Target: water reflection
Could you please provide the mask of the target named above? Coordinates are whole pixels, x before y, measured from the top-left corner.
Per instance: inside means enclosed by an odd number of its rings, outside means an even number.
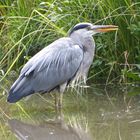
[[[11,129],[11,130],[19,140],[54,140],[91,140],[91,139],[88,133],[87,133],[79,127],[78,129],[77,124],[74,125],[76,126],[72,126],[65,123],[64,120],[59,120],[61,121],[56,120],[56,121],[45,122],[44,124],[40,124],[38,125],[26,123],[19,120],[13,119],[11,120],[9,120],[8,123]]]
[[[63,108],[62,112],[55,112],[54,107],[50,106],[55,102],[50,94],[41,96],[36,95],[32,96],[29,100],[22,100],[17,104],[8,104],[6,101],[6,97],[3,92],[7,91],[3,89],[7,86],[3,86],[3,88],[0,87],[0,140],[16,140],[15,136],[21,140],[95,140],[140,140],[140,96],[128,96],[128,93],[132,95],[137,91],[136,94],[140,91],[138,88],[136,89],[132,87],[116,87],[118,88],[110,87],[105,90],[101,87],[97,88],[98,87],[89,88],[79,93],[66,92],[64,95]]]

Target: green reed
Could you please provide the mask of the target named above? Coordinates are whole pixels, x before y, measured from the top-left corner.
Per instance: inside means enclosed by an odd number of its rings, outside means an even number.
[[[6,76],[13,70],[18,72],[27,61],[31,57],[40,50],[55,40],[63,36],[65,36],[70,27],[74,26],[77,22],[91,22],[95,24],[114,24],[119,26],[119,29],[117,33],[109,33],[100,35],[95,37],[96,45],[96,53],[94,61],[90,71],[89,79],[97,81],[102,77],[107,84],[118,81],[119,82],[124,82],[139,81],[139,78],[138,78],[140,66],[139,64],[140,60],[140,19],[140,2],[137,0],[133,2],[129,0],[120,1],[114,0],[65,0],[52,0],[41,2],[41,0],[30,0],[26,1],[22,0],[15,0],[13,1],[9,0],[5,2],[0,1],[0,16],[1,14],[0,23],[0,69],[4,71],[4,75],[1,80]]]

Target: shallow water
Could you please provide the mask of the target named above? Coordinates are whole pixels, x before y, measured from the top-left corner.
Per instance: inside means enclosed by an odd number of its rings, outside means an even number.
[[[76,90],[69,89],[64,95],[63,102],[63,108],[60,112],[56,112],[54,106],[54,94],[42,95],[34,95],[28,99],[21,100],[18,104],[10,104],[6,102],[6,97],[8,86],[1,85],[0,92],[0,140],[64,140],[140,140],[140,99],[139,95],[135,96],[128,96],[128,94],[132,94],[137,93],[140,91],[139,87],[135,87],[121,86],[117,87],[115,86],[107,87],[94,85],[89,88],[76,88]]]

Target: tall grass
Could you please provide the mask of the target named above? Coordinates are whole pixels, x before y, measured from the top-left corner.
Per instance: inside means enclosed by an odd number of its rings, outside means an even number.
[[[128,82],[127,80],[131,81],[131,79],[135,81],[140,79],[138,78],[140,66],[139,64],[140,60],[140,19],[140,2],[137,0],[133,2],[129,0],[120,1],[114,0],[62,0],[51,0],[42,2],[41,0],[8,0],[4,2],[1,0],[0,3],[0,16],[1,14],[0,23],[0,69],[4,71],[5,73],[2,79],[13,70],[18,71],[22,68],[23,64],[27,62],[30,57],[46,46],[50,43],[62,36],[66,36],[67,31],[74,25],[79,22],[91,22],[95,24],[114,24],[119,26],[119,30],[117,34],[113,33],[105,34],[104,35],[95,37],[96,45],[96,54],[95,59],[91,68],[89,79],[99,80],[102,76],[106,83],[111,83],[115,81],[124,82]]]

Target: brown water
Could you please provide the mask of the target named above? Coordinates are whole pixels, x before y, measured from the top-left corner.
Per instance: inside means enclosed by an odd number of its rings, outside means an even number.
[[[8,86],[1,86],[0,93],[0,140],[64,140],[140,140],[140,99],[139,95],[135,96],[128,96],[128,94],[132,94],[140,92],[140,87],[125,87],[127,86],[105,88],[102,86],[91,86],[90,88],[74,90],[67,91],[64,96],[63,101],[63,108],[60,113],[56,113],[54,106],[54,94],[44,95],[42,96],[38,95],[34,95],[27,100],[22,100],[16,104],[8,104],[6,101],[6,95]]]

